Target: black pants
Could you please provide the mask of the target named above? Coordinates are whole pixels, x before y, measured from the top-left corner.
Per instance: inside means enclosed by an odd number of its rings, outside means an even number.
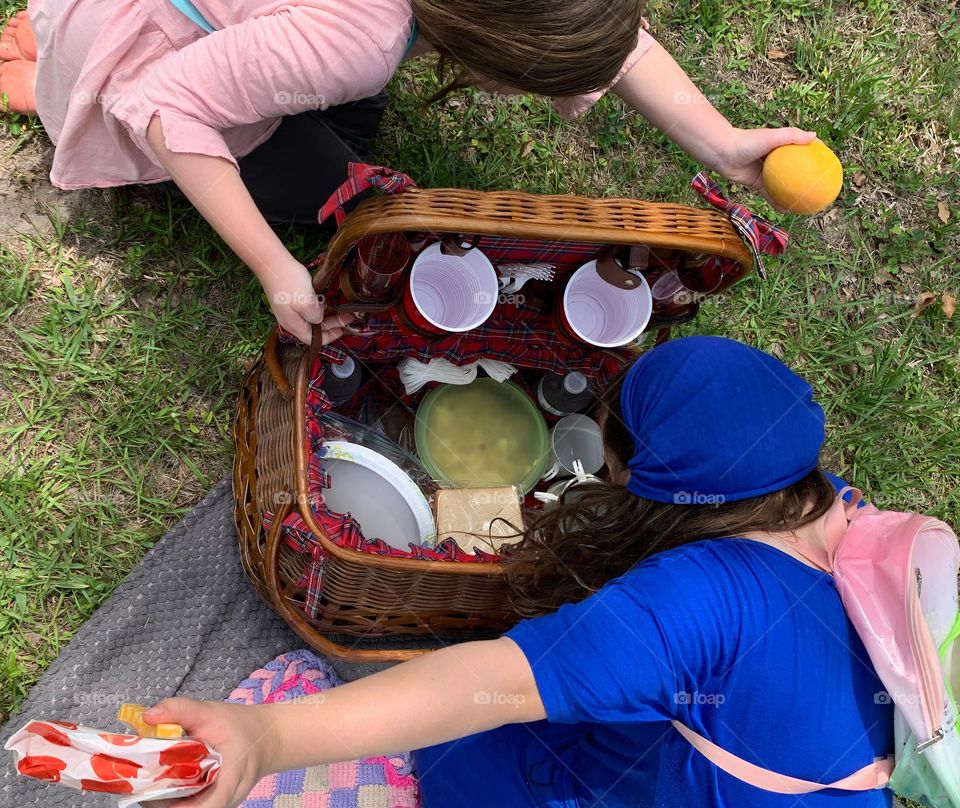
[[[241,175],[257,206],[269,223],[280,225],[291,224],[316,225],[319,208],[346,179],[347,162],[368,162],[372,160],[371,146],[389,99],[385,90],[378,95],[321,111],[309,111],[284,118],[271,138],[238,161]],[[171,182],[163,185],[172,195],[183,198],[179,188]]]

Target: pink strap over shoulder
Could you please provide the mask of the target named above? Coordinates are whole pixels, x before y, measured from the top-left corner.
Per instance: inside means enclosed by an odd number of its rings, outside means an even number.
[[[834,561],[839,545],[843,538],[843,533],[826,536],[827,544],[826,548],[818,547],[798,538],[790,542],[791,547],[824,572],[834,573]],[[862,494],[859,489],[849,486],[842,489],[836,497],[843,503],[848,524],[854,519],[859,512],[869,512],[873,507],[868,505],[861,508]],[[850,491],[851,497],[849,502],[843,502],[843,498]]]
[[[796,778],[774,772],[751,763],[723,749],[678,721],[672,721],[673,726],[693,747],[720,769],[748,784],[761,789],[782,794],[806,794],[829,788],[850,791],[862,791],[883,788],[888,782],[894,767],[893,757],[877,760],[845,778],[826,784]]]
[[[723,749],[678,721],[672,721],[673,727],[701,754],[719,768],[734,777],[750,785],[771,792],[793,795],[811,793],[825,789],[837,789],[847,791],[865,791],[886,787],[894,768],[894,757],[881,758],[846,777],[830,783],[819,783],[789,776],[772,771],[751,763]],[[826,537],[825,546],[817,546],[798,538],[791,542],[791,547],[824,572],[833,574],[835,560],[848,529],[832,529]],[[837,496],[843,503],[848,526],[859,517],[878,513],[875,507],[869,504],[861,506],[862,496],[858,488],[846,487]],[[849,502],[842,499],[849,491],[851,495]]]

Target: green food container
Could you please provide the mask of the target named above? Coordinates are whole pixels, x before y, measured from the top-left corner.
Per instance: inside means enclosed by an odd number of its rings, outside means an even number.
[[[416,448],[424,467],[435,479],[461,486],[515,485],[525,493],[535,486],[545,472],[549,458],[549,436],[545,419],[529,396],[517,384],[486,378],[479,378],[467,385],[445,384],[439,386],[425,396],[416,414],[415,435]]]

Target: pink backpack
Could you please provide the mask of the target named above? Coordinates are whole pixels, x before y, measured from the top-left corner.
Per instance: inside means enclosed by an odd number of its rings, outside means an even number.
[[[952,530],[941,521],[921,514],[881,511],[871,504],[861,504],[861,492],[847,487],[839,496],[852,492],[850,501],[844,503],[849,527],[834,545],[825,550],[800,541],[792,546],[818,568],[833,574],[847,615],[859,635],[895,709],[895,758],[881,759],[833,783],[815,783],[765,769],[733,755],[676,721],[672,724],[697,750],[725,772],[755,787],[784,794],[804,794],[828,788],[855,791],[887,787],[904,796],[936,808],[960,808],[960,736],[955,695],[960,673],[960,620],[958,614],[958,570],[960,566],[960,548]]]

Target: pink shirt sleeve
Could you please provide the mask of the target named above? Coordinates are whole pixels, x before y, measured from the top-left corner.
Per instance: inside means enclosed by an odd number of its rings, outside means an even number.
[[[153,155],[144,136],[152,116],[160,114],[166,143],[170,151],[217,156],[237,164],[222,133],[231,128],[352,101],[377,93],[386,85],[399,62],[409,33],[409,24],[380,41],[358,25],[339,16],[332,7],[295,6],[229,26],[204,37],[159,61],[140,81],[132,97],[123,99],[115,113],[124,121],[147,155]]]

